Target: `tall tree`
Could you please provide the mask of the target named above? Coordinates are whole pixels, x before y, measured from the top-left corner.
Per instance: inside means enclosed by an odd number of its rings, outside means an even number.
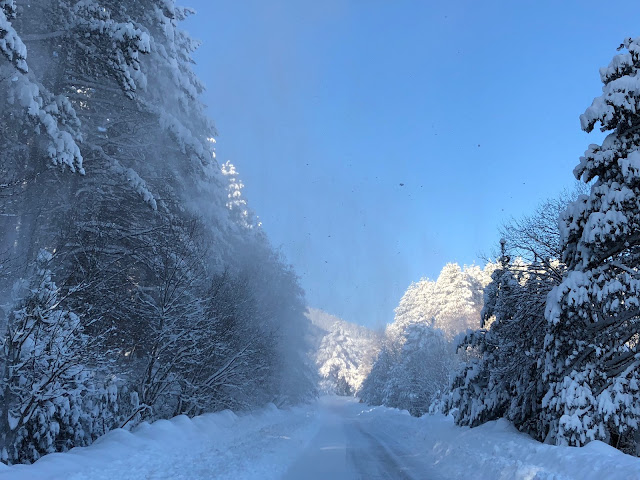
[[[549,331],[545,339],[546,358],[544,372],[549,388],[543,402],[548,426],[548,436],[559,444],[582,445],[596,438],[620,446],[621,437],[625,443],[638,428],[640,417],[640,354],[638,347],[640,336],[640,233],[640,116],[637,111],[640,104],[640,38],[627,38],[619,48],[625,52],[615,56],[609,66],[600,70],[603,92],[580,117],[582,129],[590,133],[598,122],[601,130],[611,132],[600,145],[590,145],[574,171],[575,176],[585,182],[593,182],[589,195],[581,196],[567,208],[560,220],[563,257],[568,269],[561,283],[549,295],[546,312]]]

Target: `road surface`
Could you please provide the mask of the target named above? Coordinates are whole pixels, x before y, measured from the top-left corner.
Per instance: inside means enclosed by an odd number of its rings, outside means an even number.
[[[402,441],[402,437],[389,431],[389,425],[360,414],[365,406],[357,404],[354,400],[340,397],[326,397],[319,402],[319,430],[300,454],[284,476],[284,480],[339,480],[366,479],[370,480],[385,479],[410,480],[436,478],[434,474],[428,475],[428,466],[420,462],[420,453],[415,445]]]

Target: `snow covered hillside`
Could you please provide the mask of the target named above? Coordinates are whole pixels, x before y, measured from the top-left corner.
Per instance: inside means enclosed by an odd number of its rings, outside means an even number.
[[[640,478],[640,460],[626,455],[596,440],[585,447],[559,447],[542,444],[517,431],[505,421],[490,422],[475,429],[455,426],[451,418],[440,415],[415,418],[404,411],[382,407],[371,407],[345,397],[324,397],[311,405],[280,411],[272,405],[252,414],[238,416],[227,410],[190,419],[184,416],[141,425],[132,433],[121,430],[112,431],[90,446],[45,456],[34,465],[0,466],[0,480],[96,480],[117,478],[121,480],[164,479],[330,479],[381,478],[406,479],[480,479],[563,480],[576,479],[619,480]]]

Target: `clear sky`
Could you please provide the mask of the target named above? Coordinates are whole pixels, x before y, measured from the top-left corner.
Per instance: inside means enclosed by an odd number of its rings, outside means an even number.
[[[186,0],[198,13],[183,26],[203,44],[196,55],[196,70],[208,88],[204,99],[218,128],[217,159],[235,163],[246,186],[245,194],[274,244],[280,247],[299,275],[310,305],[364,325],[379,326],[393,320],[393,310],[408,285],[424,276],[435,279],[445,262],[480,263],[498,241],[497,227],[504,221],[531,212],[539,202],[573,185],[572,170],[588,144],[600,139],[580,132],[578,117],[601,90],[598,68],[608,63],[625,36],[640,36],[640,2],[527,1],[281,0]]]

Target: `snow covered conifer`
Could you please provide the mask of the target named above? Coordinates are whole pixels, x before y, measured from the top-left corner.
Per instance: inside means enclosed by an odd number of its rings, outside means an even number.
[[[640,38],[627,38],[619,48],[627,51],[615,56],[609,66],[600,70],[603,92],[580,117],[582,129],[590,133],[598,122],[601,130],[611,132],[600,145],[590,145],[574,171],[575,176],[585,182],[593,182],[589,195],[582,195],[566,209],[560,219],[563,259],[568,269],[561,284],[553,289],[548,298],[546,312],[548,331],[545,340],[546,356],[543,373],[550,386],[543,400],[548,430],[547,439],[558,444],[581,445],[597,438],[622,448],[637,428],[640,417],[640,353],[638,349],[640,334],[640,270],[640,156]]]
[[[317,362],[320,374],[323,380],[321,382],[321,389],[326,392],[349,396],[354,394],[356,389],[360,386],[361,380],[357,379],[358,366],[359,362],[356,356],[357,352],[352,339],[347,333],[337,322],[323,339],[319,351]]]
[[[468,333],[457,348],[467,353],[467,361],[452,383],[451,392],[445,399],[445,412],[456,409],[455,417],[458,424],[474,426],[502,417],[512,421],[517,428],[539,437],[539,401],[541,396],[540,375],[538,364],[544,332],[544,301],[550,288],[548,276],[539,274],[541,269],[539,264],[527,265],[524,271],[519,262],[511,263],[502,242],[501,266],[492,273],[492,281],[485,290],[485,301],[482,313],[483,329]]]
[[[509,339],[504,334],[516,312],[517,294],[521,287],[509,269],[508,260],[505,251],[505,242],[501,241],[502,253],[499,267],[492,273],[492,281],[485,289],[485,301],[482,313],[482,329],[468,333],[456,348],[467,353],[467,360],[453,380],[450,393],[445,400],[445,412],[456,410],[455,416],[456,422],[461,425],[477,426],[489,420],[498,418],[504,414],[509,397],[509,392],[503,382],[496,381],[493,374],[504,370],[504,355]]]
[[[359,397],[364,401],[372,405],[382,405],[385,401],[385,395],[387,386],[390,382],[393,367],[397,362],[398,353],[389,345],[383,345],[369,374],[362,384],[361,388],[358,393]]]

